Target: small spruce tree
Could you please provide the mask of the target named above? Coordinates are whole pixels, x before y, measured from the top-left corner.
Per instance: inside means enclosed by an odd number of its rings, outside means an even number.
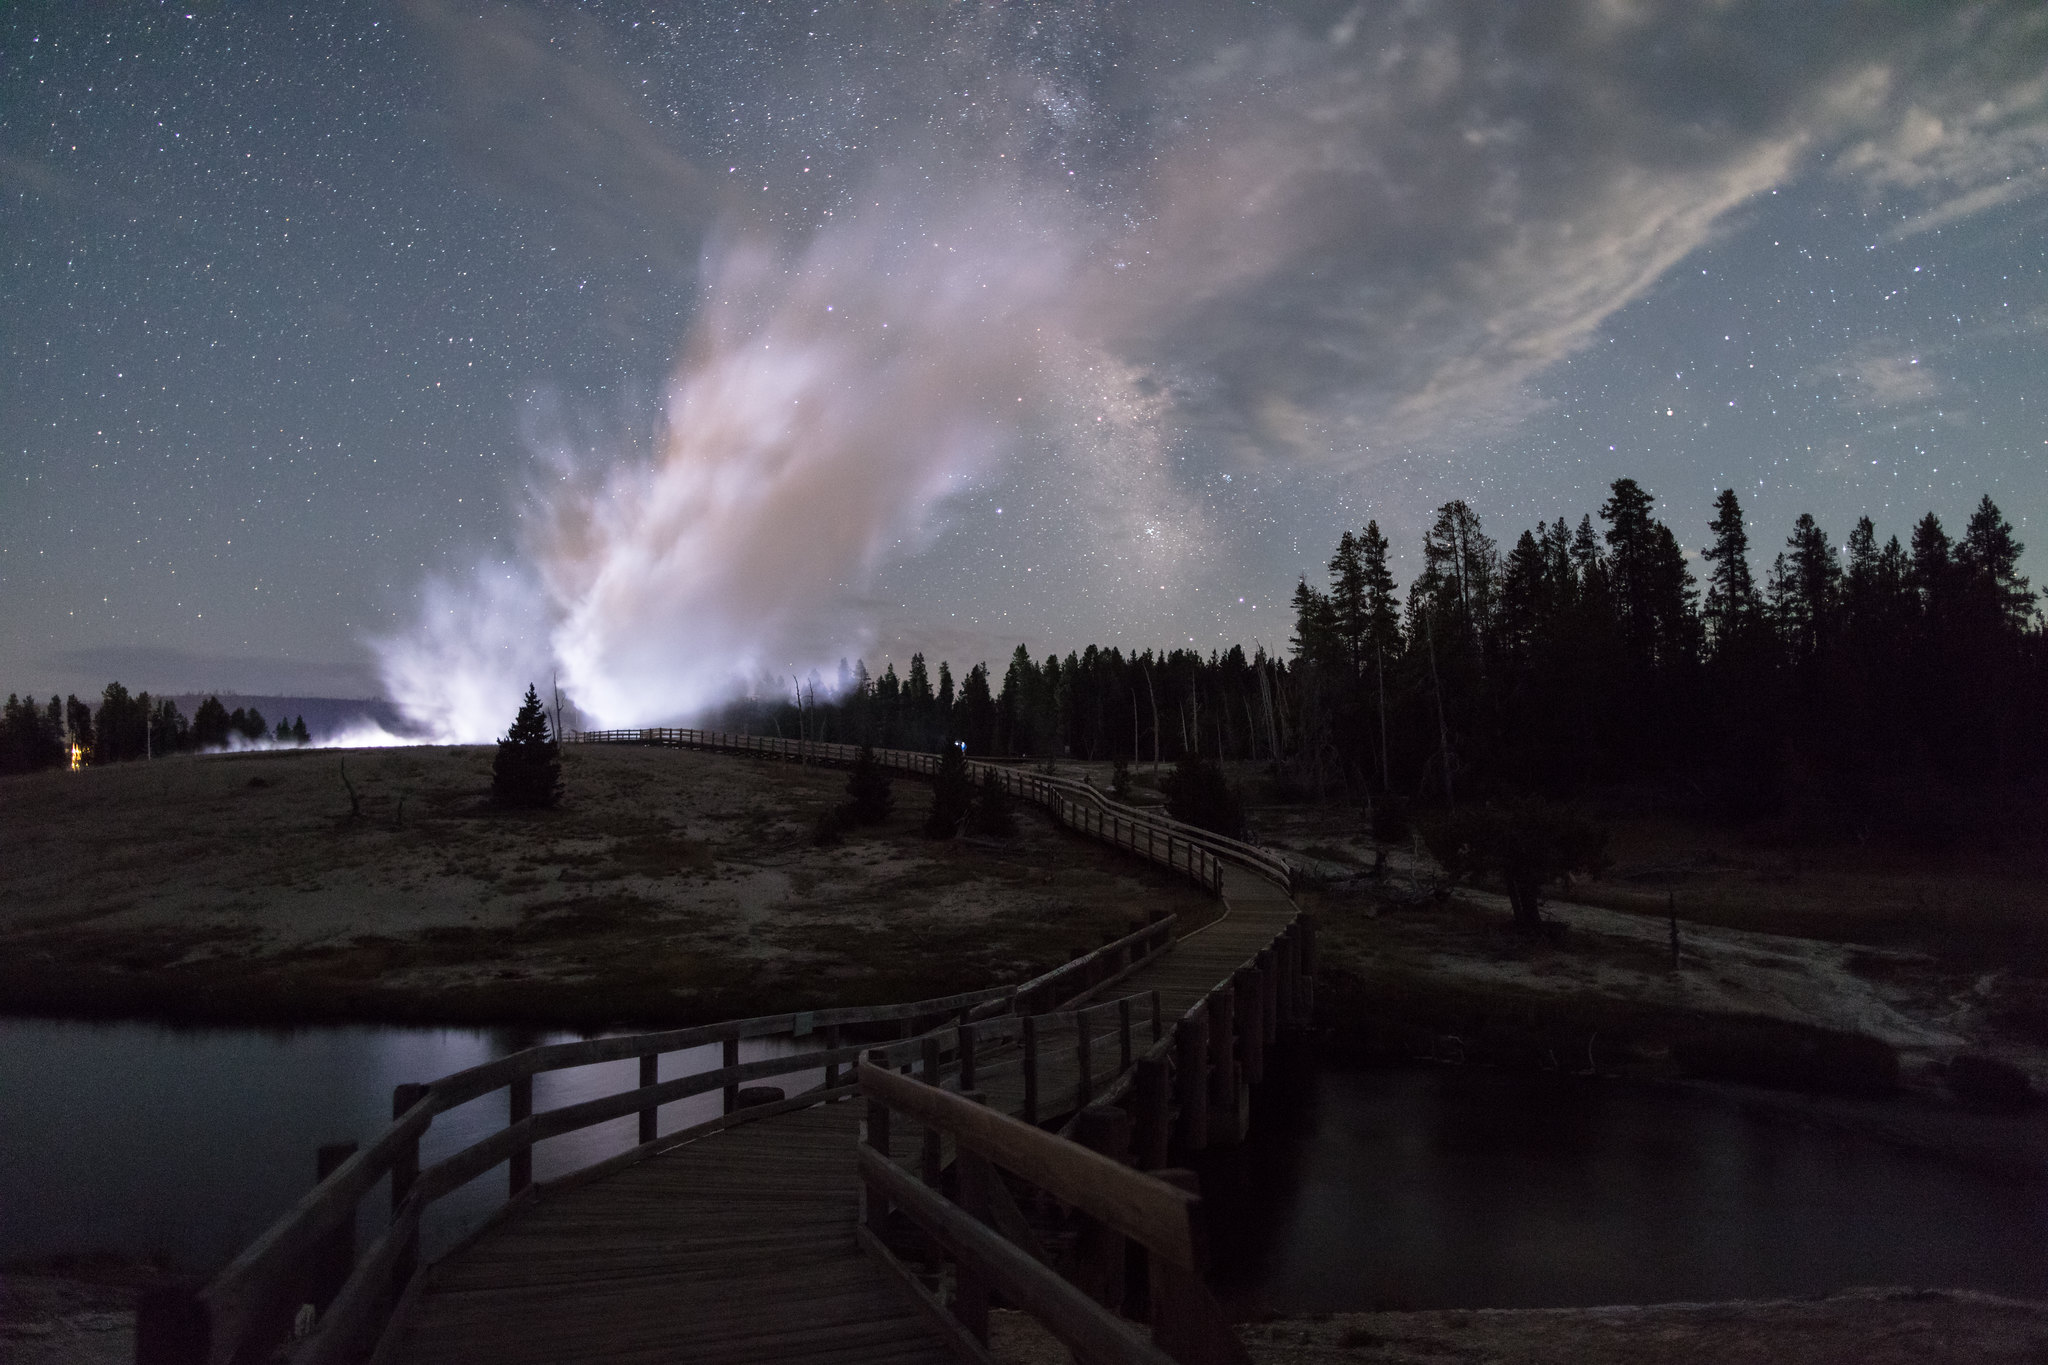
[[[936,839],[950,839],[957,833],[970,808],[972,788],[963,752],[959,745],[948,743],[941,750],[939,765],[934,776],[932,806],[924,827],[925,834]]]
[[[976,789],[967,820],[970,833],[995,838],[1007,837],[1015,832],[1015,821],[1011,800],[996,771],[991,769],[984,772],[982,781]]]
[[[876,761],[871,747],[863,744],[859,750],[847,784],[847,792],[850,799],[846,808],[851,823],[862,825],[877,825],[887,822],[893,806],[890,774]]]
[[[1245,833],[1245,817],[1241,799],[1219,765],[1195,752],[1182,757],[1164,783],[1168,813],[1178,820],[1231,838],[1243,838]]]
[[[546,808],[556,805],[562,794],[559,745],[550,732],[547,716],[535,689],[531,686],[505,738],[499,741],[493,767],[493,803],[503,808]]]

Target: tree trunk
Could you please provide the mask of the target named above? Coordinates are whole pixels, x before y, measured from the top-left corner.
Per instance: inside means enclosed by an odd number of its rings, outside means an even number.
[[[1540,901],[1537,885],[1532,877],[1510,875],[1505,878],[1513,912],[1513,920],[1517,928],[1531,932],[1540,931],[1542,923],[1539,911]]]

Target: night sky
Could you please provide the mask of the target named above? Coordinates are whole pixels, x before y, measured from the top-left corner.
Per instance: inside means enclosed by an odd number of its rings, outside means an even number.
[[[1761,569],[1803,510],[1842,540],[1860,514],[1900,537],[1930,508],[1955,531],[1989,492],[2029,546],[2023,570],[2048,583],[2048,10],[2037,4],[961,5],[479,6],[328,3],[312,6],[11,4],[0,22],[0,689],[96,693],[101,685],[392,696],[445,736],[501,730],[524,682],[558,676],[593,719],[628,725],[673,717],[743,681],[925,651],[963,664],[1100,643],[1284,648],[1296,576],[1318,577],[1338,533],[1376,516],[1412,571],[1431,508],[1464,496],[1504,545],[1531,521],[1594,511],[1614,476],[1638,477],[1695,552],[1718,489],[1742,495]]]

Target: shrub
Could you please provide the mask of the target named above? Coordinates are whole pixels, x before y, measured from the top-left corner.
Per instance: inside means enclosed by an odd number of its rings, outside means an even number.
[[[1119,801],[1128,801],[1131,789],[1131,780],[1128,762],[1118,758],[1114,763],[1111,784],[1111,795]]]
[[[1241,798],[1228,781],[1221,767],[1197,753],[1182,757],[1164,783],[1168,813],[1184,823],[1232,838],[1244,838],[1245,818]]]
[[[1687,1076],[1770,1087],[1854,1095],[1885,1095],[1897,1089],[1899,1072],[1897,1050],[1882,1041],[1862,1035],[1761,1019],[1732,1019],[1714,1023],[1673,1043],[1672,1057]]]
[[[531,684],[507,736],[499,741],[493,765],[492,801],[501,808],[546,808],[556,805],[561,796],[559,745],[550,732],[548,720],[534,688]]]
[[[1541,929],[1540,898],[1542,887],[1575,873],[1593,873],[1603,864],[1606,831],[1564,810],[1531,801],[1504,806],[1466,806],[1442,812],[1422,823],[1422,835],[1430,853],[1453,883],[1481,874],[1499,878],[1509,895],[1516,925],[1531,931]]]
[[[1997,1109],[2017,1109],[2027,1107],[2035,1098],[2030,1079],[2024,1071],[2010,1063],[1980,1054],[1963,1054],[1953,1059],[1945,1070],[1945,1083],[1951,1093],[1966,1104]]]

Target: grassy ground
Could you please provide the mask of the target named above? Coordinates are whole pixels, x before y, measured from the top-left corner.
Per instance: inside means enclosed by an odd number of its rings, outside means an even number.
[[[1195,889],[1022,811],[1013,840],[934,842],[918,834],[930,788],[899,779],[894,819],[827,849],[810,841],[817,815],[844,798],[843,771],[668,750],[572,748],[564,756],[568,797],[558,811],[508,814],[487,806],[490,751],[474,747],[196,757],[0,780],[0,1009],[280,1022],[359,1018],[565,1025],[662,1024],[823,1005],[914,998],[1020,979],[1125,929],[1151,911],[1205,915],[1214,904]]]

